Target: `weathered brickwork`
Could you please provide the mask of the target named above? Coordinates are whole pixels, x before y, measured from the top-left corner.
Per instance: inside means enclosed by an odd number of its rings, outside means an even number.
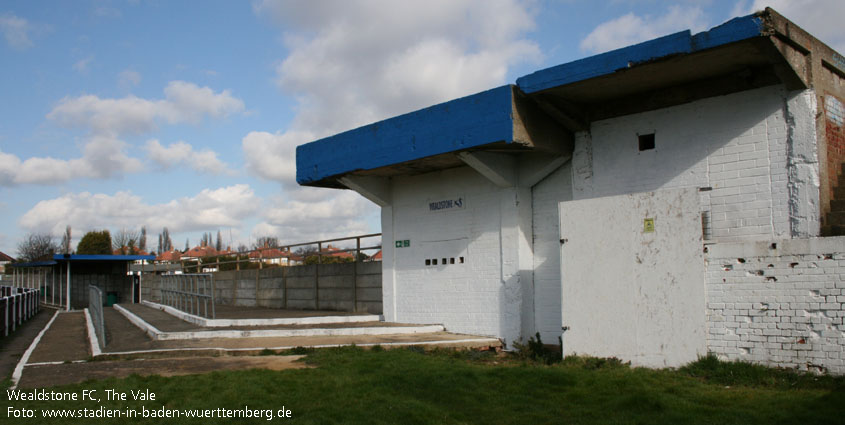
[[[801,239],[709,245],[706,256],[707,332],[707,349],[725,359],[748,361],[775,366],[836,374],[845,373],[845,252],[845,237]]]

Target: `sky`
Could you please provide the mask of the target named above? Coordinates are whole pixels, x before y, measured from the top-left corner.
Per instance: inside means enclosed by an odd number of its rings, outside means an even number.
[[[0,9],[0,251],[16,257],[19,242],[30,233],[52,233],[59,240],[66,226],[72,226],[74,246],[87,230],[136,231],[146,226],[149,246],[155,247],[158,233],[167,226],[176,248],[197,244],[204,232],[221,232],[225,246],[251,245],[260,236],[275,236],[285,244],[379,232],[379,208],[353,191],[299,187],[295,181],[295,146],[346,130],[508,83],[534,71],[686,29],[701,31],[770,5],[838,51],[845,52],[845,32],[841,25],[845,4],[842,0],[714,0],[706,1],[617,0],[605,2],[570,0],[445,0],[185,1],[149,0],[3,1]]]

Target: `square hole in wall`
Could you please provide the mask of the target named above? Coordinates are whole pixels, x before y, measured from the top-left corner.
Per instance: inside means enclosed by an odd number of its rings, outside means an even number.
[[[431,264],[431,260],[430,259],[426,259],[425,261],[425,265],[428,266],[432,265]]]
[[[464,263],[464,257],[459,257],[459,263],[462,264]]]
[[[649,134],[638,134],[638,143],[639,151],[652,150],[655,148],[655,136],[654,132]]]
[[[432,260],[432,265],[436,265],[438,264],[438,260],[436,258]]]
[[[452,257],[450,259],[450,264],[455,264],[455,259],[456,258]]]

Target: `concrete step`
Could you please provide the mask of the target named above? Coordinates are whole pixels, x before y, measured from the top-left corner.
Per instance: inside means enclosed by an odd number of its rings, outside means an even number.
[[[181,320],[203,327],[266,326],[283,325],[303,325],[326,324],[367,322],[375,322],[383,320],[383,316],[372,314],[315,316],[307,317],[281,318],[254,318],[232,319],[210,319],[181,311],[172,307],[144,300],[141,304],[165,312]]]
[[[131,322],[146,333],[152,340],[186,340],[220,338],[275,338],[329,336],[387,335],[417,334],[443,332],[445,328],[441,325],[423,325],[388,323],[380,322],[355,326],[351,323],[346,326],[316,327],[312,325],[278,325],[286,327],[271,329],[251,329],[247,327],[240,329],[213,330],[198,329],[192,330],[165,332],[160,330],[132,312],[116,304],[114,308],[122,314]]]

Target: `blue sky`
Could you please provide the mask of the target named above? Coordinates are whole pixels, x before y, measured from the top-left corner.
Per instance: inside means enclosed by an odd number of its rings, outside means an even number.
[[[294,183],[294,148],[298,144],[429,105],[515,81],[516,77],[547,67],[684,29],[700,31],[769,4],[839,51],[845,51],[845,32],[838,21],[845,15],[845,2],[816,0],[756,2],[750,0],[714,1],[577,1],[458,0],[392,1],[339,0],[303,2],[262,0],[251,2],[213,1],[82,0],[71,2],[3,1],[0,5],[0,223],[0,251],[16,256],[18,242],[29,232],[50,232],[59,237],[67,224],[73,228],[75,243],[87,230],[136,230],[146,225],[151,246],[164,225],[172,232],[175,246],[181,248],[189,237],[194,245],[203,232],[222,232],[228,245],[249,244],[259,236],[272,235],[290,243],[379,231],[378,208],[351,191],[301,188]]]

